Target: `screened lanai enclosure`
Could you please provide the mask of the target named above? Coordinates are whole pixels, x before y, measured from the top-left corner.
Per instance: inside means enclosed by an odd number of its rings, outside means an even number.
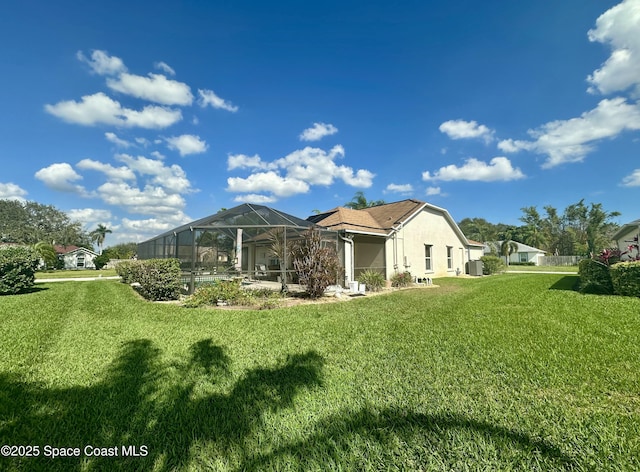
[[[261,280],[278,281],[285,290],[287,283],[297,283],[297,278],[290,253],[296,242],[301,240],[302,234],[310,228],[316,228],[322,231],[322,238],[326,245],[330,245],[338,249],[338,232],[321,229],[310,222],[265,206],[252,204],[244,204],[181,226],[138,244],[138,259],[165,258],[177,258],[180,262],[184,280],[191,293],[199,283],[238,277],[250,281]]]

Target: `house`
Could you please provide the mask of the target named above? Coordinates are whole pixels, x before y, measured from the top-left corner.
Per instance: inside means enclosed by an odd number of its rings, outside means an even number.
[[[612,239],[615,241],[616,245],[621,252],[625,253],[621,259],[626,260],[634,259],[640,255],[639,239],[640,233],[640,218],[624,225],[613,235]]]
[[[428,278],[457,275],[465,272],[468,261],[479,260],[483,253],[481,243],[469,241],[445,209],[415,199],[408,199],[401,201],[357,210],[340,207],[309,217],[308,221],[325,228],[337,231],[339,235],[338,250],[345,269],[345,283],[354,282],[363,271],[370,269],[380,271],[388,280],[396,272],[408,271],[417,278]]]
[[[54,249],[59,258],[64,262],[64,269],[95,269],[94,258],[98,256],[98,254],[89,249],[72,245],[65,246],[61,245],[54,245]]]
[[[517,263],[526,264],[532,263],[537,266],[540,265],[540,258],[545,255],[545,251],[519,242],[513,241],[517,246],[517,251],[510,254],[509,259],[509,264]],[[504,241],[497,241],[493,242],[488,242],[484,244],[484,255],[488,254],[498,252],[503,242]]]

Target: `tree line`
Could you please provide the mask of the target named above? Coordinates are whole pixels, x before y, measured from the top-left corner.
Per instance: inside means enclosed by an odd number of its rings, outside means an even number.
[[[541,249],[550,254],[563,255],[584,255],[597,254],[602,250],[612,246],[612,236],[619,226],[611,220],[621,214],[616,211],[606,211],[600,203],[585,204],[583,199],[578,202],[567,206],[562,213],[552,206],[544,206],[542,214],[535,206],[521,208],[522,214],[518,219],[524,224],[519,226],[489,223],[485,218],[465,218],[458,223],[460,228],[468,238],[479,242],[500,241],[517,241]]]

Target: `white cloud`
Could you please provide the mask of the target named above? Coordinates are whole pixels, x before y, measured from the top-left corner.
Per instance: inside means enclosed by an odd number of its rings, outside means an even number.
[[[136,143],[140,145],[141,146],[146,147],[150,145],[150,141],[147,139],[143,137],[139,137],[135,138]]]
[[[112,143],[119,147],[127,148],[133,145],[132,144],[132,143],[123,139],[119,138],[115,133],[110,132],[106,132],[105,135],[106,139]]]
[[[121,221],[123,229],[127,230],[138,231],[155,234],[167,231],[177,226],[188,222],[189,220],[184,213],[180,212],[173,218],[164,218],[162,219],[154,218],[135,220],[127,218],[123,218]]]
[[[150,129],[164,128],[174,124],[182,119],[181,111],[159,106],[146,106],[141,111],[123,108],[120,103],[112,99],[100,91],[93,95],[83,96],[80,103],[73,100],[62,101],[54,105],[45,104],[45,110],[49,113],[68,122],[88,126],[103,124],[126,127],[140,127]]]
[[[446,134],[452,139],[456,140],[460,139],[481,138],[487,143],[492,141],[494,132],[484,125],[480,125],[475,121],[453,120],[449,120],[441,124],[439,128],[440,131]]]
[[[276,197],[257,194],[249,194],[245,195],[239,195],[234,198],[234,201],[240,203],[247,203],[262,204],[275,202],[278,199],[274,198]]]
[[[206,142],[200,139],[199,136],[194,135],[184,134],[184,135],[165,138],[169,148],[173,150],[177,150],[181,156],[187,156],[185,155],[204,153],[208,148]]]
[[[90,58],[87,58],[81,50],[77,52],[76,56],[80,61],[84,62],[90,66],[94,73],[101,75],[114,75],[125,72],[127,70],[123,62],[120,58],[113,56],[109,56],[107,52],[102,50],[93,50]]]
[[[504,140],[499,143],[498,147],[505,152],[514,152],[520,150],[530,150],[548,156],[542,168],[550,168],[564,163],[581,162],[588,153],[593,150],[593,142],[603,139],[615,137],[624,131],[631,130],[640,130],[640,103],[627,103],[623,97],[601,100],[596,108],[584,113],[580,117],[567,120],[556,120],[543,125],[538,129],[529,131],[530,136],[535,137],[535,141]]]
[[[622,186],[629,187],[636,187],[640,186],[640,169],[635,169],[631,174],[625,177],[624,178],[622,182]]]
[[[24,201],[24,196],[26,196],[28,192],[16,184],[10,182],[6,183],[0,183],[0,199]]]
[[[283,158],[270,162],[265,162],[258,155],[248,156],[240,154],[228,156],[228,169],[250,169],[264,171],[255,173],[247,178],[228,178],[228,191],[239,193],[246,193],[263,194],[267,191],[279,197],[288,196],[307,192],[311,185],[329,186],[337,179],[342,180],[345,184],[356,187],[365,188],[370,187],[375,175],[368,170],[362,169],[355,171],[351,167],[335,164],[335,159],[343,157],[345,153],[343,146],[337,145],[327,152],[323,149],[308,147],[293,152]]]
[[[230,103],[219,97],[211,90],[200,90],[199,88],[198,93],[200,97],[198,101],[199,105],[204,108],[209,105],[210,106],[217,109],[223,109],[232,112],[238,111],[238,107]]]
[[[185,172],[179,165],[175,164],[169,166],[165,165],[163,161],[151,159],[141,156],[135,157],[125,154],[117,154],[116,159],[125,164],[132,170],[143,176],[152,176],[151,185],[163,188],[167,193],[174,194],[190,193],[194,191],[188,178]]]
[[[326,136],[332,135],[337,133],[338,129],[334,125],[330,124],[322,123],[314,123],[312,127],[305,129],[299,136],[300,141],[317,141],[321,139]]]
[[[85,170],[92,170],[104,173],[109,179],[116,180],[135,180],[136,178],[134,172],[127,167],[123,166],[115,168],[112,165],[89,159],[84,159],[77,163],[76,167]]]
[[[158,61],[154,65],[157,69],[161,70],[167,74],[172,75],[170,76],[175,76],[175,70],[169,66],[169,65],[162,61]]]
[[[313,185],[331,185],[336,177],[351,186],[367,188],[371,186],[374,174],[367,170],[361,169],[355,173],[351,167],[337,165],[334,160],[345,155],[344,148],[340,145],[336,145],[328,152],[318,148],[306,147],[301,150],[297,150],[284,157],[273,162],[269,167],[284,169],[287,176],[307,182]]]
[[[183,106],[192,104],[193,98],[190,88],[187,84],[170,79],[168,79],[163,75],[150,73],[148,77],[125,73],[121,73],[116,80],[112,78],[107,79],[107,86],[113,90],[142,99],[165,105],[179,105]]]
[[[489,164],[474,158],[467,159],[464,165],[460,167],[452,165],[442,167],[433,175],[428,171],[423,173],[422,177],[424,181],[433,181],[437,180],[448,181],[454,181],[458,180],[491,182],[494,181],[507,181],[521,179],[525,176],[518,167],[514,169],[510,161],[505,157],[494,157]]]
[[[441,189],[440,187],[431,187],[431,186],[426,189],[426,195],[429,196],[441,195],[442,194]]]
[[[247,178],[231,177],[227,179],[228,186],[227,190],[234,193],[239,193],[252,194],[264,192],[271,193],[278,197],[287,197],[298,194],[309,192],[309,184],[299,179],[288,177],[283,177],[273,171],[254,173]]]
[[[229,154],[228,157],[228,161],[227,166],[228,170],[241,169],[251,168],[258,169],[266,169],[268,166],[268,164],[262,161],[259,155],[249,156],[243,154],[239,154],[233,155]]]
[[[124,182],[107,182],[97,188],[97,193],[105,203],[121,207],[132,213],[151,215],[169,215],[183,210],[185,206],[185,200],[181,195],[174,193],[168,193],[162,186],[147,185],[142,189],[131,186]]]
[[[604,94],[615,92],[621,92],[631,88],[636,97],[640,95],[640,0],[626,0],[608,10],[597,19],[595,28],[588,32],[589,41],[610,45],[612,52],[610,56],[600,69],[593,72],[587,79],[591,86],[588,90],[593,93],[598,91]]]
[[[408,194],[413,192],[413,186],[410,184],[396,184],[392,183],[386,186],[385,192],[395,193]]]
[[[180,210],[173,214],[161,215],[155,217],[144,219],[138,219],[122,218],[118,232],[114,232],[114,238],[121,242],[126,242],[133,241],[140,242],[146,240],[159,234],[186,223],[193,220]]]
[[[77,193],[84,196],[87,196],[87,192],[82,186],[71,183],[82,179],[82,176],[75,171],[69,163],[54,163],[47,167],[40,169],[35,173],[35,177],[43,182],[48,187],[54,190],[65,192]]]
[[[70,219],[80,222],[86,230],[92,228],[98,224],[103,224],[112,230],[116,226],[111,222],[112,216],[111,211],[103,209],[84,208],[82,209],[73,209],[66,212]]]

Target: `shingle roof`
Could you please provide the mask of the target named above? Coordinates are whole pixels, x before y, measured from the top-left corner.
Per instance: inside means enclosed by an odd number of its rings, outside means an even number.
[[[321,226],[336,230],[342,230],[362,232],[386,235],[392,231],[393,227],[405,221],[417,211],[425,205],[425,203],[417,200],[410,199],[398,202],[381,205],[358,210],[351,209],[343,207],[338,207],[321,214],[310,217],[309,220]]]

